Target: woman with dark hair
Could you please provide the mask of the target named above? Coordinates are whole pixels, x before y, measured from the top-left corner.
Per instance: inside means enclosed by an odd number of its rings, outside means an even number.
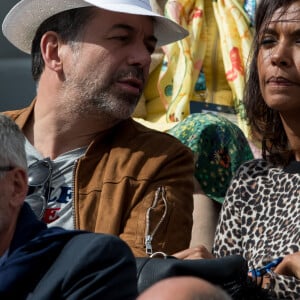
[[[261,1],[260,6],[256,13],[256,24],[255,22],[256,33],[254,36],[252,59],[250,64],[248,81],[245,90],[245,96],[244,100],[245,104],[248,121],[254,138],[262,143],[262,152],[263,158],[281,166],[287,165],[294,157],[293,151],[291,150],[283,123],[280,111],[268,104],[268,100],[265,98],[264,93],[260,84],[260,73],[259,66],[265,68],[265,64],[261,65],[259,61],[259,54],[262,46],[271,50],[266,54],[269,55],[274,52],[274,47],[267,46],[273,41],[263,39],[263,35],[268,33],[268,26],[274,24],[273,16],[278,18],[282,14],[283,21],[278,20],[279,23],[287,24],[288,19],[291,17],[288,13],[288,8],[294,3],[299,2],[294,0],[277,0],[275,1]],[[295,12],[294,16],[295,20],[290,20],[290,22],[299,22]],[[281,12],[274,13],[281,8]],[[289,73],[288,68],[284,70]]]
[[[262,159],[253,160],[242,165],[232,182],[223,205],[214,243],[214,254],[218,257],[234,254],[241,254],[249,261],[250,275],[264,288],[268,289],[271,296],[277,299],[300,299],[300,261],[299,257],[300,245],[300,67],[300,0],[261,0],[256,13],[254,47],[245,94],[245,106],[251,132],[254,139],[262,145]]]

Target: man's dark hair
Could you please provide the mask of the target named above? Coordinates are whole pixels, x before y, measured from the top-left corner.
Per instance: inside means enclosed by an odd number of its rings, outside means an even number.
[[[85,27],[86,23],[90,20],[93,15],[95,10],[94,7],[86,7],[82,8],[77,8],[59,13],[49,18],[42,23],[39,27],[36,33],[32,43],[31,53],[32,57],[32,75],[34,80],[38,82],[45,65],[41,52],[40,43],[42,37],[45,33],[49,31],[53,31],[59,34],[63,42],[72,42],[77,40]]]

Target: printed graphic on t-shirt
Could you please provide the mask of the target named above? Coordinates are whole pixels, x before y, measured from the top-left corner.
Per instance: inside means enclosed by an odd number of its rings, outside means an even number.
[[[85,153],[86,147],[76,149],[72,150],[59,156],[53,160],[50,160],[52,171],[48,181],[43,186],[34,188],[34,193],[30,196],[35,196],[33,201],[39,205],[38,201],[42,201],[42,197],[47,200],[47,205],[42,219],[50,226],[58,226],[67,229],[74,229],[73,204],[72,196],[73,174],[76,165],[76,161]],[[27,139],[25,145],[29,169],[31,164],[35,163],[36,161],[45,159],[30,143]],[[50,189],[47,187],[50,186]]]
[[[72,188],[69,186],[62,186],[56,191],[58,195],[53,196],[51,195],[54,195],[54,189],[55,188],[51,187],[50,194],[50,198],[48,201],[48,205],[46,209],[44,214],[43,221],[49,224],[53,222],[59,218],[62,210],[66,210],[64,209],[70,205],[67,204],[71,203],[71,209],[72,207]]]

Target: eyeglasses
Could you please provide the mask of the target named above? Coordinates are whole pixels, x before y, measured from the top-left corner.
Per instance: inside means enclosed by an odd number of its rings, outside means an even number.
[[[7,172],[12,170],[16,167],[10,166],[0,166],[0,172]],[[4,173],[1,173],[0,175],[0,179],[2,179],[4,175]]]
[[[10,171],[14,169],[14,167],[12,166],[3,166],[1,167],[0,165],[0,171]]]
[[[28,167],[28,183],[30,187],[38,187],[44,185],[48,180],[52,174],[52,167],[51,162],[49,158],[44,158],[46,159],[36,161]]]
[[[42,219],[47,206],[50,195],[50,184],[52,172],[53,169],[49,158],[44,159],[36,161],[28,167],[28,183],[29,187],[26,199],[26,201],[31,207],[34,212],[39,219]],[[37,190],[42,187],[39,191]]]

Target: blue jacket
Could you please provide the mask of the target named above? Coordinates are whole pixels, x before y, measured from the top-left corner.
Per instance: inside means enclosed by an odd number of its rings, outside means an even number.
[[[13,239],[6,257],[0,267],[0,299],[26,299],[27,295],[32,291],[43,276],[47,271],[59,254],[62,249],[69,240],[76,235],[83,233],[82,231],[68,231],[57,227],[49,228],[42,222],[37,219],[26,202],[21,209]]]

